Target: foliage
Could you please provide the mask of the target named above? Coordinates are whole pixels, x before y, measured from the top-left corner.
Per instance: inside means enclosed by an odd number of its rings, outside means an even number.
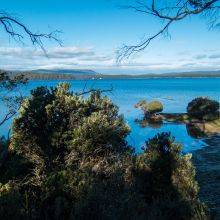
[[[198,97],[193,100],[188,104],[187,109],[188,114],[191,118],[195,118],[195,119],[208,121],[217,119],[219,116],[219,102],[205,97]]]
[[[163,111],[163,106],[161,102],[157,101],[152,101],[148,103],[147,101],[143,100],[139,101],[135,106],[136,108],[140,108],[143,111],[145,118],[152,118],[157,113],[159,113]]]
[[[0,218],[5,219],[11,219],[15,217],[19,219],[200,219],[206,219],[206,210],[203,204],[198,201],[197,197],[198,187],[195,181],[195,171],[188,155],[182,155],[180,145],[174,143],[174,139],[168,133],[163,133],[146,142],[146,146],[143,153],[135,155],[132,148],[126,143],[126,138],[129,133],[129,128],[118,113],[118,109],[107,97],[103,97],[99,91],[92,92],[87,98],[75,95],[69,91],[69,84],[61,84],[57,87],[49,89],[41,86],[31,92],[31,96],[22,103],[19,117],[14,120],[13,133],[9,149],[10,158],[19,157],[17,166],[26,165],[23,169],[26,173],[25,177],[19,173],[8,176],[8,180],[1,180],[0,191]],[[15,165],[12,163],[7,163],[7,170]]]
[[[161,133],[150,139],[146,143],[143,154],[139,155],[139,161],[151,170],[151,182],[150,189],[148,189],[148,198],[150,201],[153,197],[152,209],[157,211],[158,218],[154,216],[153,219],[206,219],[206,207],[197,200],[198,186],[195,180],[195,169],[191,162],[191,154],[183,155],[181,152],[182,146],[179,144],[174,142],[174,139],[170,133]],[[150,217],[154,215],[150,213]]]
[[[5,115],[4,113],[2,117],[0,117],[0,126],[16,114],[17,110],[19,108],[21,101],[22,103],[23,98],[20,92],[19,91],[19,86],[20,86],[26,83],[27,81],[23,75],[19,74],[13,77],[9,73],[3,72],[0,71],[0,102],[3,102],[6,108]]]
[[[186,124],[186,128],[188,135],[189,135],[194,138],[199,139],[199,138],[203,138],[207,137],[207,135],[200,127],[193,123],[188,123]]]
[[[153,101],[149,103],[148,104],[147,111],[151,114],[158,113],[163,111],[163,106],[161,102],[157,101]]]

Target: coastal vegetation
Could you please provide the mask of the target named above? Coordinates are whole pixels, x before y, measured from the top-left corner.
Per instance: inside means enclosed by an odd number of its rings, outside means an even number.
[[[0,126],[6,122],[8,120],[14,116],[19,108],[21,103],[23,99],[22,95],[19,91],[19,87],[27,83],[27,79],[21,74],[14,75],[10,75],[6,72],[1,72],[0,70],[0,103],[4,103],[5,108],[6,106],[6,112],[5,110],[4,114],[0,115]]]
[[[206,97],[200,97],[196,98],[189,103],[187,107],[187,112],[190,118],[195,119],[202,121],[202,120],[207,121],[212,121],[219,118],[220,114],[219,109],[219,102],[214,100],[212,100]]]
[[[148,120],[157,121],[161,119],[161,118],[158,114],[163,111],[163,106],[161,102],[154,100],[156,101],[147,102],[146,100],[142,100],[138,102],[135,106],[135,108],[140,108],[142,110],[144,117],[144,119]]]
[[[206,97],[199,97],[194,99],[188,104],[187,109],[187,113],[162,113],[163,105],[158,101],[153,101],[148,103],[144,100],[139,101],[135,106],[135,108],[140,108],[143,113],[143,119],[139,120],[137,118],[136,122],[140,124],[142,127],[149,126],[154,127],[158,125],[161,126],[163,121],[175,123],[182,123],[186,124],[187,129],[191,136],[197,137],[206,136],[210,134],[220,133],[220,117],[219,102],[215,100],[212,100]]]
[[[32,90],[29,97],[24,98],[18,89],[28,80],[117,79],[162,78],[185,77],[220,77],[219,71],[208,72],[170,73],[166,74],[114,75],[100,74],[90,70],[57,70],[41,70],[9,73],[6,71],[0,72],[0,101],[7,108],[3,112],[0,119],[0,126],[14,117],[12,130],[7,137],[0,137],[0,219],[101,219],[133,219],[166,220],[210,219],[209,211],[205,204],[198,199],[199,187],[196,180],[196,173],[190,155],[182,153],[182,146],[176,142],[170,133],[161,133],[146,141],[141,153],[137,154],[127,141],[130,129],[114,103],[99,90],[92,89],[84,93],[72,93],[69,84],[63,83],[54,88],[40,87]],[[160,35],[169,35],[169,27],[176,22],[198,15],[202,15],[208,20],[208,24],[211,29],[219,26],[218,17],[219,8],[218,0],[202,0],[171,1],[166,4],[157,2],[152,0],[147,2],[135,1],[134,5],[129,5],[125,7],[163,20],[161,29],[151,36],[142,39],[140,43],[129,46],[125,45],[119,50],[118,57],[119,62],[142,50],[146,49],[151,42]],[[137,105],[143,112],[145,121],[151,126],[159,127],[165,121],[180,123],[186,123],[189,132],[194,135],[195,128],[200,132],[195,134],[196,138],[207,134],[207,130],[220,133],[219,108],[219,103],[213,100],[198,98],[189,103],[186,114],[162,113],[163,109],[162,103],[155,101],[150,102],[142,101]],[[46,56],[45,40],[52,40],[61,45],[57,30],[46,33],[34,32],[19,19],[5,12],[0,12],[0,25],[5,33],[17,42],[26,44],[27,39],[33,45],[39,47]],[[200,165],[201,155],[205,157],[205,166],[211,160],[218,161],[218,142],[216,142],[213,150],[215,157],[202,153],[194,161],[201,170],[206,172],[200,179],[203,186],[210,180],[210,176],[219,183],[215,173],[218,166],[217,162],[213,165],[211,175],[207,171],[207,167],[201,169]],[[89,52],[94,56],[86,59],[91,61],[96,57],[100,64],[106,57],[98,57],[94,52]],[[212,184],[212,190],[217,193],[216,185]],[[25,68],[31,69],[26,63],[22,61]],[[71,57],[80,56],[80,52],[76,54]],[[70,59],[68,66],[73,65]],[[11,56],[6,52],[4,56]],[[65,55],[61,58],[69,59]],[[43,15],[45,24],[47,21]]]
[[[188,116],[191,114],[183,113],[159,113],[163,121],[153,121],[145,118],[141,119],[134,120],[142,127],[160,128],[164,123],[168,122],[169,123],[182,124],[186,126],[186,130],[188,135],[194,139],[201,139],[206,145],[200,149],[193,151],[193,155],[192,159],[193,163],[196,167],[196,178],[200,186],[199,197],[202,201],[205,201],[208,206],[210,211],[214,217],[212,219],[218,219],[220,215],[219,209],[220,205],[219,200],[219,162],[220,156],[219,151],[220,125],[219,108],[219,104],[217,101],[202,97],[197,98],[192,100],[189,104],[188,110],[195,114]]]
[[[41,69],[43,70],[22,71],[18,72],[8,71],[4,71],[2,72],[7,72],[11,76],[24,75],[26,79],[33,80],[65,80],[86,79],[140,79],[147,79],[176,78],[208,78],[206,77],[219,78],[220,76],[220,71],[199,71],[171,73],[162,73],[154,74],[156,73],[140,74],[113,74],[115,75],[109,74],[105,74],[96,72],[91,70],[71,69],[58,69],[60,70],[54,69],[47,70]]]
[[[118,107],[111,102],[108,97],[102,95],[102,91],[94,91],[85,97],[70,92],[69,84],[63,83],[54,88],[39,87],[33,90],[30,96],[23,101],[18,115],[13,122],[12,136],[10,140],[1,139],[1,149],[5,149],[0,158],[1,162],[0,177],[0,219],[159,219],[208,219],[209,215],[206,207],[198,198],[198,185],[195,179],[195,169],[191,161],[191,155],[182,153],[182,146],[176,142],[170,133],[162,133],[146,141],[143,152],[135,155],[134,149],[128,145],[126,138],[131,130],[118,112]]]

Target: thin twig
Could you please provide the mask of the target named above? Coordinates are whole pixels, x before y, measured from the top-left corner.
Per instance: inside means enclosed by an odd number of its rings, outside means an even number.
[[[76,93],[77,96],[81,96],[87,94],[99,91],[101,93],[112,92],[113,91],[113,87],[112,85],[110,89],[103,90],[95,89],[90,89],[90,90],[79,93]]]
[[[168,34],[168,30],[171,25],[178,21],[180,21],[190,16],[193,16],[201,14],[205,12],[210,12],[214,10],[219,10],[220,6],[216,4],[220,2],[220,0],[210,0],[205,2],[196,0],[178,0],[173,6],[167,7],[159,7],[162,3],[156,5],[156,0],[153,0],[145,2],[136,1],[137,5],[133,5],[125,6],[122,8],[131,9],[139,13],[144,13],[144,14],[153,16],[163,21],[166,21],[165,25],[157,32],[153,35],[136,44],[131,46],[127,45],[122,46],[117,52],[117,62],[120,63],[125,59],[128,59],[132,54],[143,51],[149,46],[152,41],[161,35],[167,32]],[[217,18],[216,13],[207,17],[212,21],[210,25],[212,27],[215,25],[216,21],[219,17]],[[214,17],[216,19],[211,19]]]
[[[23,39],[25,38],[25,34],[29,38],[32,44],[38,46],[46,53],[46,51],[43,42],[44,39],[54,40],[56,42],[61,46],[62,44],[62,42],[57,36],[61,31],[56,30],[49,33],[39,33],[33,32],[24,24],[17,19],[13,17],[8,14],[4,13],[0,13],[0,25],[2,25],[6,33],[7,33],[14,39],[19,41],[23,43]],[[21,33],[17,31],[14,30],[18,28],[19,28],[21,29]]]

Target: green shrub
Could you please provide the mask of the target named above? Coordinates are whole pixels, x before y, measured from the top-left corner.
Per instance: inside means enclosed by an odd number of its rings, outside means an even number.
[[[40,87],[32,91],[30,98],[26,99],[21,108],[19,117],[14,120],[11,144],[12,149],[19,155],[24,156],[31,164],[33,168],[24,184],[20,185],[19,188],[22,192],[28,194],[28,201],[30,208],[26,215],[33,215],[33,218],[45,218],[49,219],[58,218],[80,218],[81,215],[85,216],[96,215],[96,217],[104,215],[95,206],[103,207],[103,211],[108,208],[106,212],[111,213],[109,206],[115,202],[110,199],[110,192],[113,200],[116,192],[110,187],[106,194],[106,203],[103,202],[104,193],[109,182],[116,184],[119,195],[123,193],[122,186],[124,185],[123,178],[123,170],[121,166],[124,157],[131,154],[132,149],[128,146],[125,138],[129,133],[129,128],[125,123],[123,117],[118,114],[118,108],[106,97],[101,97],[101,93],[98,91],[91,93],[87,99],[76,95],[69,91],[69,84],[60,84],[56,89],[48,89],[44,87]],[[101,202],[94,205],[94,213],[91,213],[93,204],[89,201],[90,197]],[[119,180],[113,183],[111,177]],[[88,211],[84,212],[84,207]],[[109,201],[107,201],[109,195]]]
[[[203,128],[200,128],[197,124],[193,123],[188,123],[186,124],[186,128],[188,135],[189,135],[194,138],[198,139],[207,137],[207,134],[201,129]]]
[[[148,103],[146,102],[148,101],[142,100],[138,102],[135,106],[135,108],[140,108],[143,112],[145,120],[146,119],[153,119],[154,116],[155,120],[160,120],[162,120],[158,118],[158,119],[155,116],[156,113],[159,113],[163,111],[163,106],[161,102],[157,101],[152,101]]]
[[[124,121],[123,117],[118,114],[118,108],[106,97],[102,97],[99,91],[91,93],[87,98],[75,95],[69,91],[69,84],[62,84],[54,89],[48,89],[44,87],[38,88],[31,92],[31,96],[22,104],[19,117],[14,120],[13,130],[10,148],[12,153],[27,161],[26,166],[28,173],[24,176],[15,174],[2,184],[0,184],[0,218],[5,219],[115,219],[198,219],[198,214],[205,218],[205,209],[197,197],[198,188],[195,179],[195,171],[188,155],[182,155],[180,145],[176,144],[170,134],[164,133],[157,136],[147,142],[143,153],[136,155],[126,141],[126,137],[129,133],[129,128]],[[10,169],[14,167],[13,163],[8,163]],[[16,161],[18,167],[22,167],[20,163]]]
[[[143,154],[139,156],[144,163],[148,166],[151,171],[151,181],[150,194],[150,198],[154,198],[152,205],[152,210],[157,210],[159,218],[157,219],[206,219],[207,209],[204,204],[200,203],[197,198],[198,190],[198,185],[195,179],[195,169],[191,161],[191,154],[182,155],[182,147],[180,144],[176,143],[174,137],[172,137],[170,133],[161,133],[150,139],[146,143]]]
[[[153,102],[148,103],[147,107],[147,111],[151,114],[153,114],[158,113],[163,111],[163,106],[161,102],[157,101],[151,101]]]
[[[190,117],[193,118],[200,120],[204,120],[208,121],[217,119],[219,116],[219,102],[212,100],[211,99],[202,97],[197,97],[199,98],[196,98],[189,103],[187,107],[187,112]]]

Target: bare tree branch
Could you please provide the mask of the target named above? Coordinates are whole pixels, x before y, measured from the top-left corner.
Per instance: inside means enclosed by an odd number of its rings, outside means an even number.
[[[9,75],[11,74],[4,72],[0,72],[0,103],[4,103],[5,109],[6,111],[4,115],[0,115],[0,126],[10,119],[16,114],[18,109],[19,109],[24,98],[22,95],[22,94],[19,89],[19,86],[27,83],[27,79],[22,75],[12,76]]]
[[[2,125],[8,120],[13,117],[16,113],[16,111],[12,111],[14,112],[9,112],[3,117],[5,118],[2,118],[0,122],[0,127]]]
[[[129,46],[127,45],[122,46],[117,52],[117,62],[121,62],[123,60],[129,58],[133,54],[142,51],[148,47],[151,42],[159,36],[163,34],[168,32],[169,27],[176,22],[180,21],[188,17],[198,15],[205,15],[209,20],[209,26],[212,28],[219,26],[218,19],[220,18],[219,13],[220,6],[219,4],[220,0],[173,0],[173,4],[165,7],[160,7],[163,6],[165,2],[158,0],[159,1],[153,0],[147,1],[136,1],[136,5],[125,6],[122,8],[131,9],[139,13],[143,13],[147,15],[153,16],[165,22],[164,26],[157,32],[153,35],[134,45]]]
[[[10,15],[6,13],[0,13],[0,26],[2,26],[5,32],[14,39],[19,41],[23,43],[24,38],[27,37],[28,37],[32,44],[38,46],[44,51],[46,51],[45,50],[43,42],[44,39],[53,40],[59,44],[60,45],[62,45],[62,41],[59,39],[57,35],[61,32],[57,30],[49,33],[35,33],[31,31],[28,27],[17,19]],[[14,30],[16,29],[20,29],[20,32]]]
[[[101,90],[99,89],[92,89],[85,91],[84,91],[80,93],[76,93],[77,96],[85,95],[93,92],[97,92],[97,91],[101,93],[112,92],[113,91],[113,87],[112,84],[110,89]]]
[[[62,41],[56,36],[61,32],[57,30],[49,33],[42,33],[32,32],[26,25],[21,22],[16,18],[6,13],[0,12],[0,25],[7,34],[15,40],[24,43],[24,39],[27,38],[30,40],[33,45],[38,46],[46,53],[43,42],[45,39],[52,40],[56,42],[60,45],[62,45]],[[0,101],[4,103],[8,111],[3,115],[0,116],[0,126],[15,115],[20,106],[21,102],[23,98],[20,92],[14,90],[20,85],[26,83],[26,79],[22,75],[13,77],[9,76],[9,74],[4,72],[0,72]],[[20,95],[9,94],[15,92]]]

